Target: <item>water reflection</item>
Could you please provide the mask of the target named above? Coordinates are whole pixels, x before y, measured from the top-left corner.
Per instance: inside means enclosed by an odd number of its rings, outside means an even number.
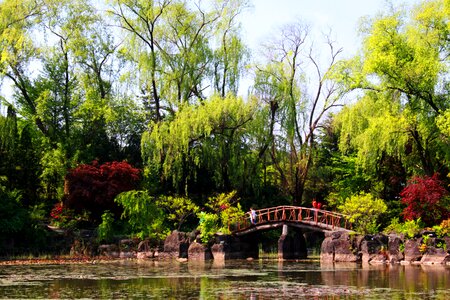
[[[237,261],[180,262],[172,261],[122,261],[118,262],[80,265],[14,266],[3,266],[0,270],[0,298],[46,298],[51,299],[76,298],[197,299],[379,299],[450,299],[450,266],[413,266],[387,265],[373,266],[353,264],[334,264],[326,265],[311,261],[302,262],[261,260],[249,261]]]

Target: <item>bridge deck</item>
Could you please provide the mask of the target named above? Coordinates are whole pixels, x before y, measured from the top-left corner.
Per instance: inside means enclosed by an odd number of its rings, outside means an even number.
[[[352,226],[345,215],[330,211],[311,208],[291,206],[279,206],[275,207],[262,209],[256,211],[257,218],[255,224],[252,224],[249,215],[239,220],[235,223],[230,225],[230,231],[234,234],[239,235],[258,230],[263,230],[279,226],[283,224],[289,224],[300,227],[306,227],[322,231],[351,230]]]

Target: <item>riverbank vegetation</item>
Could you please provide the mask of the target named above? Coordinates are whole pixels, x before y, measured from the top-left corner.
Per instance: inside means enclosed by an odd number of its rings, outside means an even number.
[[[0,253],[6,255],[22,251],[50,252],[48,227],[72,230],[93,229],[101,242],[106,242],[116,235],[148,238],[156,243],[174,229],[189,231],[201,229],[202,242],[208,242],[216,231],[226,232],[231,219],[243,216],[247,209],[286,205],[310,206],[313,199],[325,204],[327,210],[340,210],[352,216],[362,234],[385,230],[410,232],[411,222],[418,226],[447,230],[450,216],[449,180],[450,138],[449,57],[450,0],[425,0],[412,7],[398,6],[362,19],[360,29],[362,40],[359,52],[350,59],[330,35],[314,41],[310,26],[300,21],[287,24],[262,44],[260,57],[250,51],[243,38],[239,18],[251,5],[247,0],[187,1],[175,0],[144,1],[134,0],[98,1],[6,0],[0,4],[0,75],[3,93],[0,104]],[[250,78],[251,86],[243,86]],[[242,88],[248,89],[242,98]]]

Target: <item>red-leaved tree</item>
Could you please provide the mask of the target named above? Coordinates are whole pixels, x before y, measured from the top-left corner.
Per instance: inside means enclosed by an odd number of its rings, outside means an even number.
[[[77,214],[85,211],[89,212],[90,216],[93,221],[99,221],[104,211],[109,210],[119,217],[121,210],[114,200],[117,195],[123,192],[132,190],[137,188],[140,180],[140,170],[133,167],[126,162],[110,162],[100,165],[95,160],[91,165],[83,164],[74,169],[70,170],[66,176],[65,187],[65,198],[64,205],[69,209],[73,209]]]
[[[438,179],[438,175],[434,174],[432,177],[426,176],[416,176],[410,179],[407,186],[401,191],[400,195],[403,203],[407,205],[402,214],[403,214],[405,220],[411,220],[421,218],[425,225],[430,226],[438,224],[443,220],[450,217],[450,209],[447,204],[448,191],[446,190],[442,181]]]

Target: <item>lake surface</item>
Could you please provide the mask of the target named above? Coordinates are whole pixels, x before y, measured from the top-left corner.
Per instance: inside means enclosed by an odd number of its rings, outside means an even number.
[[[238,260],[219,263],[212,261],[203,263],[168,261],[131,261],[101,262],[90,264],[44,265],[14,265],[0,266],[0,298],[19,298],[72,299],[77,298],[116,299],[120,298],[147,299],[372,299],[450,299],[450,266],[363,266],[359,264],[345,264],[323,265],[315,261],[293,262],[289,261],[279,262],[275,260],[258,260],[252,261]]]

